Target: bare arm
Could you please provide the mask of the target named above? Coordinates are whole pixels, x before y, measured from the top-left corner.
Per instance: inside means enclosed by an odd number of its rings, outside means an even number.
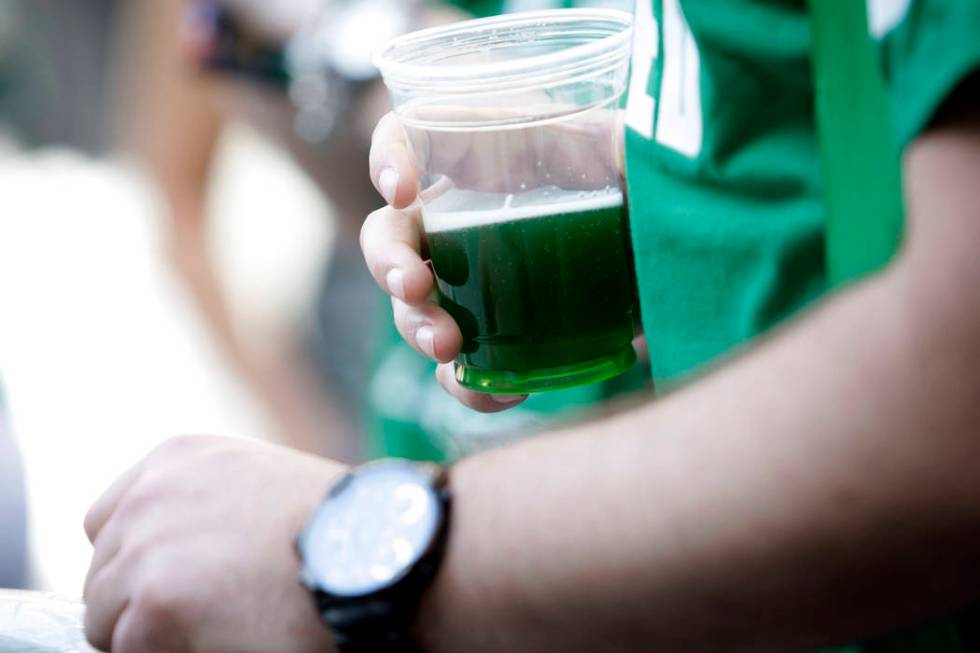
[[[975,117],[935,128],[908,150],[905,163],[910,229],[905,248],[889,270],[821,306],[688,388],[619,416],[464,460],[453,471],[455,505],[449,555],[419,614],[418,634],[426,652],[791,650],[852,639],[906,624],[980,598],[980,436],[980,183],[980,125]],[[119,653],[184,650],[323,651],[327,638],[296,578],[298,564],[288,544],[340,468],[328,461],[230,441],[180,440],[166,446],[121,478],[91,509],[85,527],[96,548],[86,587],[88,636],[94,642]],[[431,277],[418,256],[419,233],[395,211],[378,212],[361,238],[380,283],[396,267],[404,273],[399,296],[413,309],[423,303]],[[392,191],[409,204],[407,176]],[[445,355],[448,342],[436,335],[436,349]],[[374,162],[374,181],[389,160]]]
[[[427,652],[789,650],[855,638],[957,606],[978,596],[980,539],[980,437],[980,302],[976,302],[980,244],[980,129],[962,124],[923,138],[907,155],[911,232],[906,250],[887,272],[826,304],[691,387],[630,413],[465,460],[453,470],[455,504],[449,556],[419,615],[418,634]],[[96,548],[86,584],[88,638],[115,653],[185,650],[328,651],[329,640],[296,576],[299,566],[289,544],[339,468],[329,461],[229,440],[187,439],[170,442],[125,475],[92,507],[85,526]]]
[[[658,402],[602,422],[464,461],[455,469],[456,517],[447,565],[423,610],[419,630],[430,651],[783,650],[849,640],[941,612],[980,597],[980,473],[980,253],[980,124],[974,119],[930,132],[909,149],[905,160],[910,228],[904,252],[886,272],[836,298],[701,381]]]

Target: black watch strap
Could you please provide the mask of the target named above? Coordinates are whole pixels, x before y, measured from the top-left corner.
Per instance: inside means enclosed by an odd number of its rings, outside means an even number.
[[[393,605],[384,601],[350,605],[338,604],[323,592],[317,592],[315,598],[322,620],[331,628],[335,645],[341,653],[422,653],[410,635],[410,622],[405,620],[408,615],[396,615],[392,612]],[[413,609],[409,614],[415,614]]]
[[[403,631],[392,631],[384,633],[361,633],[349,635],[341,631],[334,630],[334,637],[335,643],[340,653],[421,653],[421,651],[410,637]]]
[[[316,592],[315,599],[321,618],[331,629],[335,644],[341,653],[422,653],[410,634],[417,606],[398,602],[390,596],[378,601],[349,604],[337,602],[323,592]]]
[[[322,621],[331,629],[337,649],[342,653],[422,653],[414,638],[414,625],[423,595],[434,579],[445,551],[450,519],[450,498],[447,471],[436,466],[411,463],[412,472],[424,471],[426,481],[431,483],[435,502],[433,510],[438,510],[436,526],[419,558],[386,586],[366,594],[356,595],[333,594],[322,589],[305,560],[300,582],[311,591]],[[361,474],[384,473],[386,469],[397,469],[399,465],[409,465],[400,461],[378,461],[361,467]],[[339,493],[348,492],[351,484],[361,477],[350,474],[335,484],[323,505],[327,506]],[[297,540],[300,556],[304,558],[304,543],[316,542],[309,526]]]

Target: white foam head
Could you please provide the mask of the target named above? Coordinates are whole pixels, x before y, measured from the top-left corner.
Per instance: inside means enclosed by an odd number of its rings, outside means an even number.
[[[426,231],[431,233],[551,216],[551,215],[604,209],[622,205],[623,199],[621,190],[617,187],[586,191],[573,191],[551,187],[545,187],[518,194],[491,193],[463,190],[452,190],[423,204],[423,220]]]

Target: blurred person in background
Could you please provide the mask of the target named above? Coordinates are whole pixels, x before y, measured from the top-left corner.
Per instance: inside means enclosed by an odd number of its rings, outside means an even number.
[[[349,436],[358,418],[351,392],[364,365],[364,329],[371,327],[373,294],[363,278],[362,267],[350,265],[350,228],[343,219],[336,220],[336,243],[325,278],[322,304],[331,305],[339,293],[345,296],[348,311],[326,310],[338,346],[329,351],[338,358],[324,377],[333,381],[327,391],[318,391],[317,368],[309,362],[310,343],[301,342],[300,325],[291,325],[282,342],[255,342],[245,325],[235,321],[218,275],[206,210],[213,158],[223,128],[233,120],[246,120],[287,147],[329,197],[337,216],[342,217],[373,202],[370,187],[354,175],[349,161],[367,156],[354,132],[338,132],[330,142],[307,143],[293,130],[295,112],[288,95],[289,74],[283,53],[289,37],[313,20],[327,3],[317,0],[264,3],[167,0],[127,5],[123,18],[123,38],[118,48],[120,64],[117,114],[123,150],[136,154],[159,183],[170,208],[170,258],[208,321],[220,349],[277,419],[288,443],[303,449],[349,456],[354,454]],[[322,174],[323,169],[336,169],[333,175]]]
[[[416,356],[385,318],[386,308],[358,250],[357,237],[363,218],[382,202],[365,177],[371,131],[388,106],[386,92],[370,59],[373,51],[396,33],[474,15],[565,6],[629,7],[628,1],[473,1],[430,3],[378,0],[294,0],[272,3],[249,0],[170,0],[129,5],[120,109],[126,147],[144,161],[160,183],[171,208],[173,261],[206,315],[221,346],[280,419],[290,443],[304,450],[337,455],[388,455],[443,460],[519,437],[557,420],[572,419],[608,397],[649,388],[648,372],[642,363],[630,375],[602,384],[540,395],[505,416],[488,417],[462,408],[436,386],[432,364]],[[305,343],[284,342],[272,357],[262,355],[263,344],[250,341],[232,316],[216,272],[206,212],[210,167],[222,127],[231,119],[245,119],[286,146],[328,199],[336,217],[336,238],[316,303],[313,324],[304,329]],[[353,444],[348,434],[364,432],[367,438]],[[314,392],[313,378],[320,378],[324,391]],[[319,374],[311,374],[311,359]]]
[[[417,2],[326,0],[295,0],[273,3],[244,0],[168,0],[156,3],[135,3],[127,8],[125,38],[120,48],[122,62],[119,110],[124,148],[140,158],[159,182],[171,209],[171,257],[209,322],[221,348],[277,416],[290,443],[304,450],[359,455],[350,435],[360,431],[363,390],[367,383],[380,299],[355,244],[362,216],[379,206],[380,199],[361,173],[365,167],[373,122],[386,110],[387,97],[370,62],[371,51],[384,40],[419,23],[444,21],[441,10],[421,7]],[[335,218],[335,239],[313,311],[312,324],[296,326],[289,342],[256,343],[232,314],[217,273],[206,210],[211,165],[222,129],[232,120],[245,120],[286,147],[327,198]],[[358,38],[333,38],[354,29]]]
[[[387,106],[387,96],[372,67],[369,81],[354,79],[353,92],[324,95],[320,75],[330,71],[324,63],[303,79],[290,79],[283,56],[284,44],[302,30],[296,13],[315,12],[328,2],[263,3],[166,1],[142,3],[90,0],[77,2],[0,0],[0,117],[18,141],[31,148],[59,145],[97,155],[110,154],[116,146],[138,155],[161,181],[171,211],[173,259],[193,290],[230,358],[279,419],[291,445],[344,458],[385,453],[428,459],[450,459],[500,440],[515,438],[615,391],[622,382],[542,396],[497,419],[460,409],[433,381],[431,364],[413,353],[389,324],[386,304],[366,269],[355,239],[363,216],[382,202],[365,174],[370,133]],[[317,304],[312,348],[329,386],[327,395],[314,388],[303,358],[290,349],[295,343],[282,343],[288,366],[259,354],[230,316],[209,249],[205,206],[216,143],[227,121],[244,117],[287,146],[329,197],[340,218],[341,232]],[[476,14],[574,4],[559,2],[464,2],[427,7],[415,20],[420,24],[434,24]],[[358,449],[349,436],[360,417],[367,376],[373,378],[365,409],[371,441]],[[6,501],[13,507],[24,492],[11,470]],[[345,114],[344,129],[327,128],[338,112]],[[24,539],[21,528],[7,530],[12,543]],[[17,568],[16,546],[6,560]],[[12,523],[19,524],[24,512],[11,512]],[[336,0],[335,7],[363,5]],[[6,460],[13,469],[17,459],[11,454]],[[361,72],[366,50],[360,49]]]
[[[420,469],[402,463],[383,491],[370,483],[395,467],[361,468],[350,477],[340,465],[280,449],[191,437],[170,442],[120,478],[92,508],[85,526],[96,547],[87,588],[87,631],[95,643],[118,652],[161,650],[334,651],[305,592],[294,584],[301,565],[291,543],[298,532],[307,565],[304,580],[314,588],[332,572],[346,582],[349,567],[375,583],[356,586],[405,591],[410,599],[355,593],[347,603],[316,593],[323,618],[349,625],[340,649],[453,651],[804,650],[914,628],[849,651],[977,651],[977,614],[915,628],[924,621],[962,609],[977,600],[980,486],[976,475],[980,330],[976,293],[980,157],[978,7],[965,0],[880,3],[870,35],[862,4],[827,3],[859,12],[857,37],[887,63],[873,72],[888,94],[885,123],[901,148],[908,230],[902,250],[877,273],[817,303],[831,283],[821,258],[823,217],[810,50],[810,18],[802,4],[641,2],[637,3],[634,73],[625,153],[641,291],[655,374],[681,386],[660,401],[471,458],[450,467],[452,528],[437,507],[446,479],[423,481]],[[381,184],[381,164],[371,174],[392,206],[370,217],[363,248],[380,284],[401,264],[405,283],[385,290],[435,324],[434,347],[414,346],[447,362],[459,348],[455,323],[429,305],[432,276],[419,254],[418,219],[407,211],[418,190],[411,165],[387,158],[404,146],[401,130],[389,119],[376,135],[377,162],[397,167],[400,185]],[[423,516],[430,527],[425,543],[448,547],[433,585],[399,585],[419,565],[436,562],[404,539],[390,539]],[[443,372],[446,389],[475,409],[500,410],[501,403],[463,391]],[[654,106],[665,108],[683,127],[658,134]],[[674,256],[675,274],[662,276],[661,256]],[[363,511],[353,515],[340,504],[344,499]],[[713,283],[720,269],[731,287]],[[682,84],[684,70],[700,83]],[[321,504],[325,484],[334,494]]]

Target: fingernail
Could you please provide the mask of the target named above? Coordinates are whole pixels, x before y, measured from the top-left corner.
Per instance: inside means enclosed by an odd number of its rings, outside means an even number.
[[[513,404],[526,399],[527,395],[511,395],[491,394],[491,399],[498,403],[503,404]]]
[[[382,194],[388,204],[393,205],[395,200],[399,178],[399,174],[392,168],[386,168],[380,173],[379,180],[379,186]]]
[[[435,358],[434,343],[434,329],[430,326],[426,325],[421,327],[416,331],[415,338],[418,345],[426,355],[432,358]]]
[[[398,268],[393,268],[386,274],[385,279],[386,284],[390,293],[395,296],[401,299],[405,299],[404,280],[404,274],[402,270]]]

